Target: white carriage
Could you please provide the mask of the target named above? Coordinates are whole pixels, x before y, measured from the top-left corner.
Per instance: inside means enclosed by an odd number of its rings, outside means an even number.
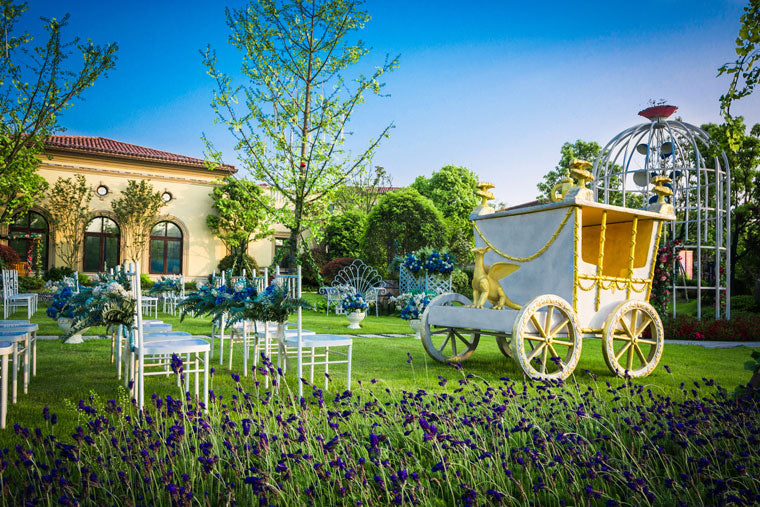
[[[487,208],[490,184],[480,191],[484,203],[471,214],[475,237],[476,270],[473,282],[474,303],[461,294],[451,293],[440,295],[430,303],[422,318],[422,343],[430,356],[441,362],[460,362],[470,358],[483,335],[494,336],[502,353],[515,359],[527,376],[538,379],[563,379],[571,374],[579,361],[584,337],[600,336],[605,361],[612,372],[621,376],[642,377],[652,372],[661,357],[664,341],[662,324],[658,313],[648,302],[660,236],[663,222],[673,220],[672,207],[664,201],[667,193],[662,180],[654,182],[662,197],[646,211],[598,203],[582,181],[578,186],[568,186],[557,202],[495,212]]]

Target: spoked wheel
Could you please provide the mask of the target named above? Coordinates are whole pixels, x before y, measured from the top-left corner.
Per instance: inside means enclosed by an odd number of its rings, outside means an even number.
[[[622,376],[641,377],[649,375],[658,364],[664,347],[664,333],[661,320],[655,309],[646,302],[629,300],[618,305],[608,318],[603,331],[603,356],[610,370],[618,376]]]
[[[514,354],[511,341],[507,336],[496,335],[496,340],[498,347],[504,356],[514,359]]]
[[[564,379],[572,373],[580,359],[582,339],[576,315],[571,306],[563,299],[554,295],[543,295],[534,299],[521,309],[514,323],[512,343],[514,357],[527,376],[536,379]]]
[[[441,327],[429,324],[429,308],[437,306],[464,306],[473,304],[470,300],[461,294],[447,293],[439,296],[432,300],[422,317],[421,330],[422,343],[429,356],[442,363],[453,362],[457,363],[465,361],[470,357],[477,347],[480,337],[479,333],[452,327]]]

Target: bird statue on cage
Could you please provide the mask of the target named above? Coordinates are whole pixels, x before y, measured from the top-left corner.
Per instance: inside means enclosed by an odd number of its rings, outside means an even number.
[[[475,258],[475,267],[472,284],[473,292],[473,308],[483,308],[487,300],[491,302],[494,309],[502,309],[505,307],[516,309],[520,309],[521,307],[509,299],[506,295],[500,283],[501,279],[505,278],[518,270],[520,266],[516,264],[504,262],[500,262],[489,265],[484,265],[484,256],[491,248],[487,246],[482,248],[474,248],[473,251]]]

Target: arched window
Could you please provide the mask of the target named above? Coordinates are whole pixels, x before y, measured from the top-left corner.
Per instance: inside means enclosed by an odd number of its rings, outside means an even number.
[[[24,234],[41,234],[40,243],[41,248],[40,252],[42,269],[47,269],[48,265],[48,244],[49,228],[47,220],[40,214],[33,211],[27,213],[15,215],[13,223],[9,226],[9,232],[11,236],[15,233]],[[30,238],[9,239],[8,245],[18,253],[22,261],[26,261],[28,253],[31,250],[33,258],[32,269],[36,269],[37,263],[37,253],[34,240]]]
[[[84,237],[84,256],[83,267],[85,272],[100,272],[105,271],[106,266],[112,267],[117,266],[120,262],[120,230],[117,224],[109,218],[100,216],[93,219],[87,226]]]
[[[178,274],[182,273],[182,256],[183,238],[181,230],[175,223],[164,221],[156,224],[151,230],[150,243],[150,273],[155,274]]]

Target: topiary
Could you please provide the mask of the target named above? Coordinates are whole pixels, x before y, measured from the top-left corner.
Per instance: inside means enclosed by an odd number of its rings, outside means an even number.
[[[325,283],[332,283],[336,275],[344,268],[352,264],[356,259],[349,257],[341,257],[333,260],[329,262],[322,267],[321,273],[325,280]]]
[[[0,259],[4,265],[9,267],[14,264],[22,262],[20,257],[14,249],[7,245],[0,245]]]
[[[258,266],[255,260],[248,254],[244,254],[241,256],[233,254],[227,254],[219,263],[217,268],[219,272],[225,272],[231,269],[232,276],[241,276],[243,270],[245,268],[247,276],[255,276]]]
[[[155,283],[148,275],[144,273],[140,275],[140,284],[142,289],[147,289],[152,287]]]

